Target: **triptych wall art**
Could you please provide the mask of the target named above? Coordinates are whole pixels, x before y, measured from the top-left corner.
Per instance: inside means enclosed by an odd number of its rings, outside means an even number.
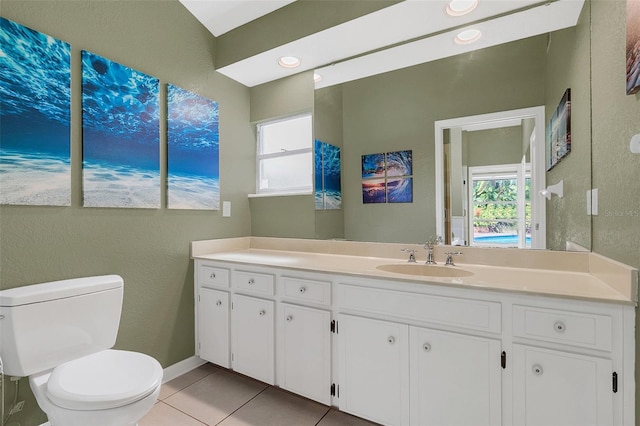
[[[69,44],[0,17],[0,40],[2,47],[0,58],[0,139],[0,204],[69,206],[71,202],[70,146],[71,124],[71,50]],[[161,208],[160,142],[161,86],[158,79],[87,51],[82,51],[82,128],[83,206],[88,207]],[[170,84],[167,88],[167,208],[219,210],[219,136],[218,103]]]
[[[64,42],[0,17],[0,44],[2,48],[0,61],[0,204],[67,206],[71,204],[70,152],[71,76],[70,45]]]
[[[173,85],[169,84],[167,88],[168,118],[168,127],[167,134],[168,146],[167,207],[174,209],[205,209],[218,210],[220,202],[219,177],[219,110],[218,103]]]
[[[362,195],[364,204],[379,203],[413,203],[413,176],[412,151],[410,150],[392,152],[362,155]]]
[[[315,206],[316,210],[331,210],[340,209],[342,202],[341,179],[341,170],[340,147],[335,146],[315,139]]]

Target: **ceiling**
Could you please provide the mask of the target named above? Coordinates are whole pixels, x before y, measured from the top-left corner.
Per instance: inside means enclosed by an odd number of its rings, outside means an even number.
[[[322,77],[316,84],[316,89],[500,44],[575,26],[585,0],[560,0],[541,2],[537,0],[480,0],[473,11],[463,16],[451,16],[444,12],[450,0],[405,0],[355,18],[268,48],[220,67],[217,71],[249,87],[275,80],[304,71],[313,70]],[[282,13],[294,0],[179,0],[216,38],[241,26],[249,27],[266,15]],[[469,28],[479,29],[482,35],[477,41],[467,44],[456,44],[453,39],[461,31]],[[300,66],[293,69],[283,68],[276,63],[281,56],[294,56],[300,59]],[[326,7],[331,8],[331,2],[327,0]],[[321,0],[300,0],[305,1],[326,1]]]

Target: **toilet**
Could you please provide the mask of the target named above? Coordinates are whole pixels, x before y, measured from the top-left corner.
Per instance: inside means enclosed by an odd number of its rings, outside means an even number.
[[[115,274],[43,283],[0,291],[0,354],[5,374],[11,376],[28,377],[31,388],[40,407],[47,415],[51,426],[133,426],[153,407],[160,391],[163,371],[158,361],[147,355],[131,351],[113,350],[119,326],[123,295],[123,279]]]

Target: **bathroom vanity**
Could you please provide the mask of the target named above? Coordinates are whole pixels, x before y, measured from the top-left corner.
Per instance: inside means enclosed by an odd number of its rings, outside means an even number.
[[[407,263],[406,245],[297,240],[251,237],[192,242],[192,256],[195,262],[196,354],[205,360],[375,422],[392,425],[447,425],[451,424],[516,425],[635,425],[635,305],[637,298],[637,270],[590,253],[530,252],[467,248],[455,259],[458,266],[444,266],[444,247],[436,247],[436,266],[424,265],[425,252],[416,252],[416,264]]]

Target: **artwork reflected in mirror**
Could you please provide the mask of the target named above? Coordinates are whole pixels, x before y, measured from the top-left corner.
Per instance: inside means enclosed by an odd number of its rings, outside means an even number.
[[[551,170],[561,160],[571,152],[571,89],[567,89],[564,94],[557,108],[548,123],[546,139],[546,149],[547,171]]]
[[[626,51],[626,62],[627,66],[626,73],[626,94],[631,95],[640,92],[640,2],[636,0],[627,0],[627,28]]]
[[[340,147],[335,146],[319,140],[315,140],[315,206],[316,210],[336,210],[341,208],[342,202],[341,171],[341,162]]]
[[[362,155],[362,195],[364,204],[383,203],[411,203],[413,200],[413,175],[412,150],[405,150],[392,152]]]

